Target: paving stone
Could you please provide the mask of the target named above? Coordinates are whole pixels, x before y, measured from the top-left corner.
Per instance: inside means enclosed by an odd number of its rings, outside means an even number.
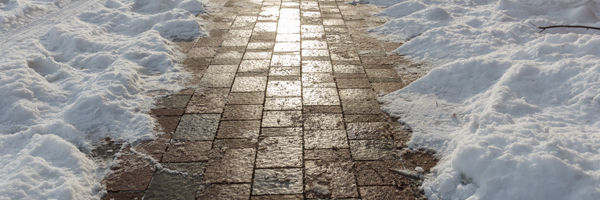
[[[302,33],[311,32],[323,32],[324,34],[325,30],[324,27],[321,25],[301,25],[301,31]],[[320,16],[320,14],[319,12],[315,12],[303,11],[302,14],[306,16],[306,15],[319,16]]]
[[[334,73],[365,73],[363,66],[359,65],[334,65],[333,67]]]
[[[229,94],[229,98],[227,104],[235,105],[236,104],[254,104],[258,105],[263,104],[265,100],[264,97],[264,92],[248,92],[246,93],[231,93]]]
[[[192,57],[214,57],[216,53],[216,47],[194,47],[193,49],[192,47],[187,55],[187,56]]]
[[[290,54],[275,54],[272,56],[271,65],[272,66],[300,66],[300,54],[297,54],[294,53]]]
[[[381,92],[390,93],[401,89],[407,85],[401,82],[388,82],[386,83],[371,83],[371,86],[372,84],[374,90],[379,94]]]
[[[303,200],[304,198],[305,197],[301,194],[296,194],[294,195],[271,195],[253,196],[252,195],[251,200]]]
[[[269,71],[270,60],[243,60],[240,65],[239,70],[239,72],[251,72],[256,73],[261,72],[265,72]]]
[[[417,151],[412,152],[408,151],[402,155],[403,160],[406,168],[411,170],[418,166],[423,168],[424,169],[426,173],[437,164],[438,160],[431,154],[427,152],[423,152]]]
[[[343,101],[342,106],[342,107],[344,114],[380,114],[381,112],[379,105],[376,100],[367,100],[365,101]]]
[[[208,163],[204,177],[204,182],[209,184],[214,183],[250,183],[252,178],[253,166],[254,168],[255,149],[251,148],[247,148],[243,149],[225,149],[222,157],[215,159],[211,159]]]
[[[320,113],[335,114],[341,114],[342,112],[341,106],[337,105],[306,105],[308,106],[303,106],[302,109],[304,114],[316,114]]]
[[[368,89],[371,88],[371,84],[369,83],[368,79],[336,79],[336,81],[338,88],[343,89],[360,88],[364,88]]]
[[[252,50],[272,50],[274,46],[274,43],[272,42],[249,42],[247,49]]]
[[[211,199],[217,199],[240,200],[246,200],[249,198],[251,185],[249,184],[214,184],[210,185],[202,185],[199,190],[198,200]]]
[[[165,133],[174,133],[178,125],[181,118],[180,116],[174,116],[172,117],[156,117],[158,125],[160,126],[160,129],[157,129]]]
[[[364,68],[367,69],[395,69],[395,66],[393,65],[364,65]]]
[[[303,174],[301,168],[292,168],[290,169],[256,169],[255,171],[253,187],[252,191],[252,195],[277,194],[299,194],[303,192]]]
[[[134,149],[138,152],[148,154],[160,154],[164,153],[169,144],[172,137],[172,134],[158,134],[155,140],[150,140],[142,142],[134,147]]]
[[[302,57],[329,57],[329,51],[327,50],[312,50],[308,49],[310,50],[302,50],[301,53]]]
[[[302,167],[302,162],[303,158],[302,153],[302,137],[267,137],[262,139],[259,143],[256,159],[256,168],[271,168],[275,167],[279,168],[288,167]]]
[[[246,138],[250,139],[254,138],[258,138],[260,130],[260,121],[222,121],[219,127],[216,139],[217,138]]]
[[[90,154],[91,157],[108,161],[112,161],[115,156],[115,154],[119,152],[121,149],[123,145],[122,143],[103,143],[96,147]]]
[[[296,52],[300,51],[301,47],[301,44],[298,42],[289,42],[291,43],[283,42],[276,42],[273,49],[275,53],[276,52]]]
[[[260,137],[277,137],[296,136],[302,136],[302,127],[295,127],[291,128],[262,128],[261,131]]]
[[[345,24],[343,19],[324,19],[323,21],[323,25],[328,26],[344,26]]]
[[[300,42],[301,36],[300,38],[300,34],[277,34],[276,38],[276,42]]]
[[[406,186],[400,189],[394,186],[369,186],[367,187],[359,187],[360,192],[363,197],[363,200],[369,200],[392,199],[399,199],[397,200],[406,199],[415,199],[414,194],[410,189],[410,187]]]
[[[195,199],[201,182],[202,174],[185,174],[164,170],[156,173],[153,178],[149,185],[145,195],[143,199],[182,199],[191,200]],[[188,163],[197,169],[204,169],[204,163]],[[162,166],[164,167],[169,169],[169,167]],[[178,171],[178,169],[173,169]]]
[[[263,51],[259,52],[246,52],[244,55],[243,59],[246,60],[270,60],[272,55],[272,52],[268,51],[262,52]],[[242,62],[243,64],[243,61]]]
[[[284,66],[280,66],[278,67],[271,67],[270,69],[269,76],[299,76],[300,74],[300,67],[292,67]]]
[[[188,104],[186,109],[186,113],[222,113],[228,98],[229,90],[228,88],[208,88],[202,89],[197,91]]]
[[[342,101],[351,100],[376,100],[375,92],[371,89],[340,89],[339,92],[340,98]]]
[[[131,192],[127,191],[125,192],[107,192],[107,193],[103,198],[102,196],[102,200],[140,200],[144,197],[145,193],[146,192]]]
[[[105,181],[107,191],[134,191],[145,190],[150,182],[155,171],[155,167],[151,160],[138,155],[122,155],[118,160],[118,165],[111,167],[112,172]]]
[[[327,42],[330,44],[349,44],[354,43],[352,40],[351,36],[348,34],[328,34],[327,36],[326,34]]]
[[[311,150],[304,150],[304,159],[307,160],[313,160],[332,161],[349,161],[353,158],[351,158],[351,154],[349,149],[313,149]]]
[[[183,142],[171,143],[164,155],[162,161],[167,163],[170,162],[189,162],[208,161],[208,157],[212,145],[212,141],[199,141],[195,142]]]
[[[216,149],[242,149],[249,148],[256,149],[258,145],[258,143],[257,139],[252,138],[254,139],[216,139],[213,144],[215,150]]]
[[[350,147],[353,159],[356,160],[395,160],[400,159],[400,152],[397,147],[397,144],[392,140],[349,140]]]
[[[191,95],[173,95],[175,96],[170,96],[162,98],[159,99],[156,103],[154,107],[157,109],[176,108],[184,108],[187,106],[188,102],[191,97]]]
[[[206,162],[192,162],[188,163],[161,163],[162,168],[183,173],[187,173],[189,175],[198,176],[203,175],[206,167]]]
[[[369,81],[368,78],[365,73],[354,73],[342,74],[336,73],[338,74],[334,74],[334,78],[337,80],[338,79],[367,79],[367,81]]]
[[[353,172],[353,162],[333,162],[311,161],[305,161],[305,196],[308,198],[337,198],[358,197],[358,191]]]
[[[237,30],[231,29],[225,37],[228,38],[249,38],[252,34],[252,30]]]
[[[267,88],[266,97],[298,97],[302,95],[301,92],[301,82],[299,81],[269,81],[268,84]]]
[[[185,110],[186,109],[151,109],[149,113],[150,115],[155,116],[180,116],[184,114]]]
[[[395,69],[365,69],[366,73],[367,73],[368,77],[375,77],[392,78],[400,78],[400,77]]]
[[[344,122],[348,123],[353,122],[386,122],[393,121],[390,117],[382,113],[380,114],[370,114],[360,115],[362,114],[354,115],[344,115]]]
[[[284,98],[266,98],[265,101],[265,105],[264,110],[302,110],[302,99],[299,97],[288,97]]]
[[[227,52],[221,53],[217,53],[213,59],[211,63],[211,64],[216,65],[238,65],[242,59],[243,55],[244,54],[236,51],[229,51]]]
[[[336,89],[334,88],[303,88],[303,105],[340,105],[339,97]]]
[[[307,114],[303,116],[304,120],[304,130],[340,130],[344,129],[343,115],[341,114]]]
[[[349,148],[347,140],[346,131],[344,130],[312,130],[308,131],[304,131],[304,149],[315,149],[336,148]]]
[[[182,117],[173,137],[174,140],[185,141],[213,140],[215,136],[218,126],[219,122],[220,114],[187,114]]]
[[[265,111],[264,114],[262,123],[262,127],[298,127],[302,125],[302,112],[300,111]]]
[[[328,87],[335,88],[336,86],[333,75],[330,73],[303,73],[302,76],[302,81],[303,87],[307,87],[322,88]]]
[[[357,139],[394,139],[399,137],[402,138],[403,131],[398,123],[394,122],[358,122],[356,123],[347,123],[348,138],[352,140]]]
[[[302,49],[318,49],[327,50],[328,48],[327,41],[313,40],[303,40],[302,43]]]
[[[302,63],[302,72],[305,73],[329,73],[333,72],[332,70],[332,66],[330,61],[310,60],[303,60]]]
[[[199,86],[206,87],[218,88],[220,87],[227,88],[231,87],[235,76],[235,73],[222,73],[218,74],[204,74],[201,79],[199,85]]]
[[[225,109],[225,111],[223,115],[223,120],[260,120],[261,118],[263,107],[262,105],[227,105]]]
[[[267,78],[265,77],[236,77],[232,87],[232,92],[260,92],[265,91],[266,84],[267,82]]]
[[[391,65],[393,64],[389,58],[385,57],[365,57],[361,58],[363,64],[368,65]]]
[[[214,74],[223,73],[236,73],[238,66],[236,65],[209,65],[208,69],[207,69],[206,73],[216,73]]]

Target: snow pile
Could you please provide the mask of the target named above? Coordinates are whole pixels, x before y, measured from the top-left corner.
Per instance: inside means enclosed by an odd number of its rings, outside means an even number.
[[[154,101],[146,93],[162,89],[174,91],[180,89],[181,80],[186,78],[175,62],[183,57],[169,44],[171,39],[190,39],[206,35],[195,15],[204,12],[202,3],[197,0],[108,0],[93,5],[88,10],[55,25],[41,38],[30,38],[15,45],[5,45],[0,52],[0,136],[0,199],[98,199],[100,188],[96,164],[82,153],[91,150],[93,143],[109,136],[114,139],[129,142],[152,137],[153,119],[145,113]],[[11,5],[11,1],[1,1],[5,5]]]
[[[0,0],[0,31],[4,31],[8,29],[19,27],[23,26],[29,22],[33,19],[37,18],[42,16],[48,12],[57,10],[61,7],[67,4],[71,3],[71,0],[47,0],[43,1],[37,0]]]
[[[581,29],[548,29],[541,34],[529,22],[539,26],[562,25],[583,25],[600,27],[600,4],[592,1],[582,0],[465,0],[452,1],[419,0],[399,0],[397,4],[379,13],[395,19],[371,31],[384,39],[405,41],[396,51],[417,62],[425,61],[440,66],[403,89],[386,95],[381,100],[386,104],[383,109],[411,127],[414,132],[410,144],[412,148],[434,148],[442,159],[422,187],[431,199],[600,199],[600,50],[600,31]]]

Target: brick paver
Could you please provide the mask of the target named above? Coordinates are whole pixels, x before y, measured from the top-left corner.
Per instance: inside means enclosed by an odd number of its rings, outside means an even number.
[[[118,159],[123,163],[106,180],[108,192],[104,199],[127,199],[134,198],[157,199],[319,199],[323,198],[352,199],[414,199],[422,196],[411,179],[391,172],[391,168],[411,170],[420,165],[427,171],[437,163],[429,154],[404,150],[411,133],[381,111],[377,99],[378,95],[400,89],[416,78],[414,74],[397,74],[394,65],[403,60],[397,55],[387,55],[401,44],[381,42],[368,36],[367,29],[384,24],[386,20],[372,15],[383,8],[366,5],[349,5],[346,0],[209,0],[212,7],[223,7],[219,11],[198,16],[212,21],[208,28],[211,36],[191,41],[176,42],[188,57],[183,63],[194,78],[189,82],[197,89],[184,91],[159,100],[150,114],[157,119],[159,131],[166,132],[157,139],[138,144]],[[160,167],[153,168],[150,156],[159,163]]]

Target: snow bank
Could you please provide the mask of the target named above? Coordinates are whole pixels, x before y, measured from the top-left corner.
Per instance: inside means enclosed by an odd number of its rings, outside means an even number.
[[[422,184],[427,196],[431,199],[600,199],[600,50],[600,31],[580,29],[549,29],[540,34],[529,22],[541,26],[568,24],[600,27],[600,4],[592,1],[578,0],[460,0],[456,1],[416,0],[402,0],[379,14],[394,18],[384,25],[370,31],[384,39],[406,42],[395,51],[417,62],[425,61],[438,66],[425,76],[401,90],[389,94],[381,98],[385,105],[383,109],[414,129],[410,147],[435,149],[441,160],[431,176]]]
[[[92,149],[94,143],[108,136],[114,139],[129,142],[153,137],[153,119],[143,112],[148,111],[154,100],[146,94],[153,91],[164,89],[174,91],[182,88],[178,85],[186,76],[175,63],[183,57],[169,44],[171,39],[192,39],[206,34],[194,15],[204,12],[202,5],[198,0],[107,0],[93,6],[88,10],[55,25],[41,38],[30,38],[16,45],[4,47],[0,52],[0,132],[0,199],[99,199],[101,174],[96,174],[97,165],[82,153]],[[17,4],[36,2],[44,5],[50,1],[29,1],[17,0]],[[15,1],[0,1],[6,7]]]

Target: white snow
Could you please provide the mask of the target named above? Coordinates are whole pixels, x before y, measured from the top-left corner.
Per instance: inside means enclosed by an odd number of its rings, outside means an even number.
[[[60,21],[45,18],[65,7],[72,1],[0,0],[0,34],[0,90],[0,172],[0,199],[99,199],[102,189],[99,183],[103,174],[98,174],[98,165],[84,154],[93,148],[94,143],[108,136],[116,140],[132,142],[153,137],[153,119],[146,113],[154,101],[148,94],[160,90],[174,91],[182,89],[180,85],[186,76],[176,62],[183,57],[170,42],[174,39],[191,39],[207,35],[195,15],[204,12],[203,3],[196,0],[111,0],[92,2],[89,7],[75,8],[63,14],[73,15]],[[24,39],[12,40],[22,27],[34,22],[41,24],[50,23],[48,30],[38,35],[28,35]]]
[[[430,73],[401,90],[389,94],[381,98],[385,111],[397,117],[414,131],[409,147],[434,149],[441,160],[422,186],[430,199],[600,199],[600,31],[568,28],[548,29],[541,33],[531,23],[539,26],[562,25],[582,25],[600,27],[600,2],[584,0],[396,0],[394,5],[379,14],[393,19],[389,22],[370,31],[382,39],[405,42],[396,52],[418,63],[423,62],[436,67]],[[369,0],[374,5],[391,5],[390,1]]]

